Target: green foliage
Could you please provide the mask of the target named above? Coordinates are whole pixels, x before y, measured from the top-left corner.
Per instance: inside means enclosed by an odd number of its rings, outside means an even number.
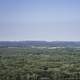
[[[77,80],[75,79],[79,80],[80,78],[80,50],[79,50],[80,48],[62,48],[50,49],[46,49],[30,48],[0,48],[0,80],[41,80],[39,79],[45,78],[49,80],[49,79],[52,80],[72,80],[70,79]]]

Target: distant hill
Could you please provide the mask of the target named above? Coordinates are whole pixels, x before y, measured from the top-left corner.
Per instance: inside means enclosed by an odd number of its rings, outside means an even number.
[[[54,41],[50,42],[46,41],[0,41],[0,47],[32,47],[33,46],[38,47],[36,46],[41,47],[80,47],[80,41]]]

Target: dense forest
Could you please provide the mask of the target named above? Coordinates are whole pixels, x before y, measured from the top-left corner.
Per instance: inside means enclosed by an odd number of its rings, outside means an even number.
[[[16,47],[3,48],[4,47],[0,48],[0,80],[80,80],[80,48],[56,48],[52,49],[42,48],[32,48],[20,47],[16,48]]]

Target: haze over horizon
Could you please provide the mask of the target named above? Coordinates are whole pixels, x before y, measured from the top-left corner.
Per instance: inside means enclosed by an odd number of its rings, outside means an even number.
[[[0,0],[0,41],[17,41],[30,40],[53,41],[80,41],[80,0]]]

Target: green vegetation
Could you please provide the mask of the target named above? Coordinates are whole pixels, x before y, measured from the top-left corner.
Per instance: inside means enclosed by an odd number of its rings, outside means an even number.
[[[45,48],[45,49],[40,48],[42,49],[34,48],[0,48],[0,80],[80,80],[80,48],[61,48],[49,49]]]

